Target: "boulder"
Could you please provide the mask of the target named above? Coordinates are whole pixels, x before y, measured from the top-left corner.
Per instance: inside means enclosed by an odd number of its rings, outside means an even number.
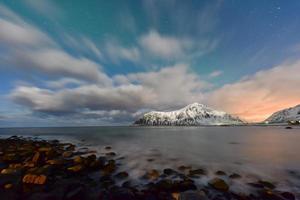
[[[210,185],[215,189],[219,190],[220,191],[227,192],[229,190],[229,186],[223,179],[217,178],[212,179],[209,183],[209,185]]]

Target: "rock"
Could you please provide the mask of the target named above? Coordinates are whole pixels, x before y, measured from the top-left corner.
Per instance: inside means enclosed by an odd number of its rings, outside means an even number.
[[[233,179],[237,179],[242,177],[238,174],[236,173],[232,173],[234,174],[229,175],[229,178]]]
[[[284,128],[286,129],[292,129],[292,127],[288,126],[286,127]]]
[[[223,171],[220,170],[214,173],[217,175],[223,176],[227,174]]]
[[[25,183],[34,184],[41,185],[45,184],[45,183],[47,179],[48,178],[44,175],[39,175],[27,174],[23,177],[22,182]]]
[[[6,168],[6,169],[1,170],[1,174],[13,174],[17,173],[17,170],[15,169],[10,168]]]
[[[65,152],[61,155],[65,158],[70,158],[73,154],[73,152],[71,151],[67,151]]]
[[[52,150],[52,148],[50,147],[42,147],[37,150],[40,152],[48,152]]]
[[[226,192],[229,190],[229,185],[223,180],[219,178],[215,178],[213,179],[208,183],[212,186],[212,187],[216,189],[221,191]]]
[[[4,188],[7,189],[7,190],[12,188],[13,186],[13,184],[9,183],[8,183],[4,185]]]
[[[106,151],[107,150],[111,150],[113,148],[110,146],[105,146]]]
[[[185,180],[177,182],[177,190],[181,192],[189,190],[195,190],[197,189],[196,185],[195,185],[193,180],[189,179],[185,179]]]
[[[152,180],[156,180],[160,175],[158,171],[154,169],[153,169],[149,171],[148,171],[145,176],[147,179]]]
[[[203,169],[197,169],[193,170],[189,170],[189,176],[206,175],[206,171]]]
[[[63,160],[49,160],[45,163],[52,165],[62,165],[63,164]]]
[[[74,162],[77,163],[82,163],[83,162],[83,158],[80,156],[75,156],[73,159]]]
[[[80,164],[70,167],[67,168],[68,170],[74,172],[78,172],[82,171],[84,167],[81,165]]]
[[[182,165],[178,167],[178,170],[183,171],[191,169],[191,167],[190,166],[186,166]]]
[[[169,168],[167,168],[163,170],[163,173],[168,176],[173,175],[178,173],[174,170]]]
[[[116,165],[114,160],[110,160],[109,159],[108,164],[105,165],[102,170],[104,171],[104,173],[108,174],[113,173],[116,169]]]
[[[208,200],[208,199],[203,191],[188,191],[180,193],[179,198],[177,199],[182,200]]]
[[[124,179],[128,177],[129,176],[127,172],[123,171],[125,172],[120,172],[115,175],[116,178],[120,179]]]
[[[116,156],[116,153],[114,152],[109,152],[104,155],[108,156]]]
[[[275,189],[275,185],[270,182],[266,181],[262,181],[262,180],[258,182],[260,184],[267,188],[271,189]]]
[[[169,192],[173,190],[174,188],[174,186],[172,180],[167,179],[163,179],[159,181],[155,184],[155,187],[160,191]]]
[[[122,188],[117,188],[113,190],[109,196],[111,197],[108,199],[117,200],[136,200],[134,193],[128,189]]]
[[[41,153],[40,152],[36,152],[33,157],[32,160],[32,162],[36,164],[36,163],[40,162],[42,158],[41,157]]]
[[[289,192],[282,192],[281,195],[283,197],[287,200],[295,200],[296,199],[294,195],[295,194],[293,194]]]

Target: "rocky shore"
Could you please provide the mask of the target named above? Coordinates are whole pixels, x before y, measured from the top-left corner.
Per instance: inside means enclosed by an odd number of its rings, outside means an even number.
[[[295,195],[287,191],[278,191],[275,184],[262,179],[255,182],[247,183],[251,189],[251,193],[238,193],[231,190],[230,182],[239,180],[243,175],[237,174],[228,174],[223,171],[216,171],[214,177],[209,179],[206,184],[196,184],[198,178],[207,175],[206,169],[194,168],[190,166],[180,166],[176,169],[153,169],[148,171],[144,176],[140,177],[144,184],[137,185],[130,179],[130,172],[118,170],[122,164],[122,159],[116,159],[117,153],[109,146],[104,147],[107,151],[105,156],[96,157],[96,152],[89,151],[88,149],[81,150],[76,148],[75,145],[68,143],[63,143],[57,140],[46,141],[44,140],[14,136],[4,139],[0,139],[0,200],[27,199],[45,199],[54,200],[58,199],[77,200],[86,199],[109,200],[219,200],[296,200]]]

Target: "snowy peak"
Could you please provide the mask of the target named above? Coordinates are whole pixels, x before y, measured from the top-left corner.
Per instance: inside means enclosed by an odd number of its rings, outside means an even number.
[[[234,117],[222,111],[215,110],[209,107],[199,103],[193,103],[181,109],[173,111],[164,112],[154,111],[144,114],[141,118],[137,120],[134,124],[138,125],[159,126],[173,125],[184,126],[210,125],[223,125],[242,124],[243,121],[236,117]]]
[[[272,114],[270,117],[265,120],[265,122],[272,123],[285,123],[295,121],[300,121],[300,104],[297,106],[281,110]]]

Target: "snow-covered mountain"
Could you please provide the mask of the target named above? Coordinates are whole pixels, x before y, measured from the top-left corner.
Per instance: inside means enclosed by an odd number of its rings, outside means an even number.
[[[146,113],[139,119],[134,123],[135,125],[156,126],[165,126],[169,125],[180,126],[187,126],[210,125],[234,125],[243,124],[244,122],[238,118],[230,115],[222,111],[218,111],[208,107],[202,104],[197,103],[193,103],[181,109],[173,111],[163,112],[154,111]]]
[[[272,123],[285,123],[289,121],[299,121],[300,119],[300,104],[297,106],[281,110],[272,114],[270,117],[265,120],[265,122]]]

